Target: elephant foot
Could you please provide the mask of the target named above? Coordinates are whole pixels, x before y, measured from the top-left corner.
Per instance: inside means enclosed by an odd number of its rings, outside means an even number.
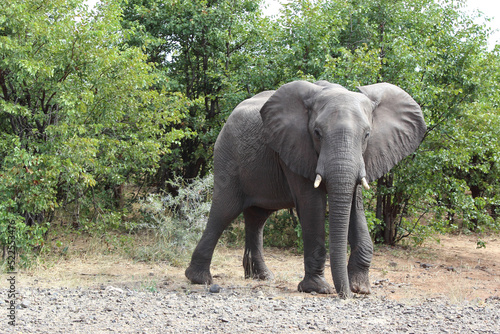
[[[371,294],[371,289],[369,279],[369,269],[358,269],[354,270],[353,268],[349,268],[349,282],[351,291],[355,293],[362,294]]]
[[[210,270],[197,268],[191,264],[190,265],[187,269],[186,268],[185,275],[193,284],[202,284],[211,285],[213,281],[212,276],[210,272]]]
[[[274,275],[264,264],[264,268],[257,269],[253,266],[253,270],[248,270],[245,266],[245,278],[247,279],[249,278],[259,280],[274,280]]]
[[[243,259],[243,264],[245,275],[245,279],[250,278],[260,280],[274,280],[274,275],[267,267],[262,259],[256,258],[258,259],[252,257],[250,251],[245,251]]]
[[[258,280],[274,280],[274,275],[271,271],[266,269],[267,270],[260,271],[256,271],[249,273],[248,274],[245,270],[245,277],[246,279],[250,278]]]
[[[333,294],[334,290],[325,280],[324,276],[306,276],[303,281],[300,282],[298,286],[298,291],[301,292],[307,292],[305,293],[316,292],[322,294]]]

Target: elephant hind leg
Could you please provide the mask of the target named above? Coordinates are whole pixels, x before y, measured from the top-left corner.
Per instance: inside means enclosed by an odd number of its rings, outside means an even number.
[[[243,211],[245,222],[245,250],[243,260],[243,265],[245,273],[245,278],[250,278],[262,280],[270,280],[274,279],[274,275],[267,267],[264,261],[263,254],[263,230],[266,220],[274,210],[268,210],[256,207],[250,207]]]

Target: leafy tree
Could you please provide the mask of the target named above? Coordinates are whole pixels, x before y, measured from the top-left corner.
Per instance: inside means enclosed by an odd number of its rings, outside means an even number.
[[[276,89],[283,84],[293,80],[307,80],[314,81],[324,76],[324,66],[339,47],[338,42],[338,36],[347,23],[349,8],[347,1],[321,1],[301,0],[299,1],[291,1],[284,4],[280,14],[277,18],[269,19],[263,19],[260,25],[259,36],[256,49],[249,50],[252,54],[252,65],[249,70],[247,80],[250,84],[250,90],[255,93],[265,90]]]
[[[130,32],[121,28],[119,6],[114,1],[102,5],[90,13],[80,0],[37,0],[17,1],[5,0],[0,11],[0,234],[0,244],[6,244],[6,229],[9,224],[15,224],[17,246],[26,250],[43,245],[43,237],[57,208],[68,214],[60,218],[82,228],[102,227],[107,223],[120,224],[123,200],[123,185],[128,183],[139,184],[144,177],[156,170],[161,152],[167,152],[169,144],[182,137],[183,131],[161,132],[162,128],[178,123],[188,103],[183,96],[168,94],[148,89],[158,81],[152,67],[139,48],[124,46],[122,41]],[[101,223],[95,226],[87,222]]]
[[[500,118],[498,86],[498,67],[500,58],[497,51],[477,58],[479,75],[475,80],[481,88],[475,101],[464,104],[463,108],[459,110],[455,123],[444,124],[442,131],[447,140],[443,142],[432,142],[433,151],[427,154],[427,160],[441,178],[435,180],[437,215],[443,224],[454,229],[461,228],[476,231],[487,229],[498,229],[499,197],[500,184],[499,179],[499,157],[498,136],[500,129],[499,116]]]
[[[258,18],[260,1],[238,0],[196,0],[182,1],[136,0],[124,4],[125,19],[124,26],[137,26],[138,33],[130,37],[130,43],[145,46],[150,60],[154,62],[168,80],[167,87],[172,91],[182,92],[191,103],[187,116],[178,128],[188,129],[192,135],[183,139],[173,149],[173,155],[163,157],[157,179],[161,187],[176,174],[188,179],[206,174],[210,166],[213,145],[223,122],[231,110],[248,95],[246,85],[240,81],[240,73],[245,71],[245,53],[252,49],[252,44]]]

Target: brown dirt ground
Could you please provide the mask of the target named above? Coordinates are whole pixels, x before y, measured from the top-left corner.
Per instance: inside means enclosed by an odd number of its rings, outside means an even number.
[[[486,248],[477,248],[477,235],[446,235],[427,241],[422,247],[376,247],[369,279],[372,284],[372,295],[394,300],[416,300],[430,298],[444,298],[453,303],[459,303],[469,299],[480,301],[490,297],[500,298],[500,235],[484,236],[480,239],[486,242]],[[207,287],[191,285],[184,276],[184,267],[176,267],[161,263],[151,263],[135,262],[117,255],[90,255],[86,252],[75,251],[69,256],[42,260],[34,269],[21,271],[18,279],[20,287],[95,287],[112,285],[136,289],[188,291],[203,291]],[[265,249],[266,263],[276,276],[275,281],[264,281],[244,280],[242,264],[243,249],[218,246],[214,258],[211,271],[214,276],[214,282],[226,289],[255,290],[268,290],[276,294],[292,295],[297,294],[296,287],[303,274],[303,257],[289,250]],[[326,275],[328,281],[332,283],[328,261]]]

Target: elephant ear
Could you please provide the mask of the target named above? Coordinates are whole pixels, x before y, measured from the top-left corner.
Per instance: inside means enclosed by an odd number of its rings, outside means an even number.
[[[263,130],[266,142],[272,149],[278,153],[281,158],[290,170],[314,181],[316,168],[318,157],[314,145],[308,130],[309,114],[308,110],[314,101],[313,97],[324,89],[323,87],[304,81],[294,81],[280,87],[269,99],[263,106],[260,111],[263,122]]]
[[[420,144],[426,131],[426,127],[421,109],[409,94],[400,88],[394,85],[386,83],[381,83],[357,88],[365,95],[373,101],[375,105],[372,115],[372,127],[364,155],[367,177],[369,181],[375,180],[387,173],[392,167],[405,157],[415,151]]]

